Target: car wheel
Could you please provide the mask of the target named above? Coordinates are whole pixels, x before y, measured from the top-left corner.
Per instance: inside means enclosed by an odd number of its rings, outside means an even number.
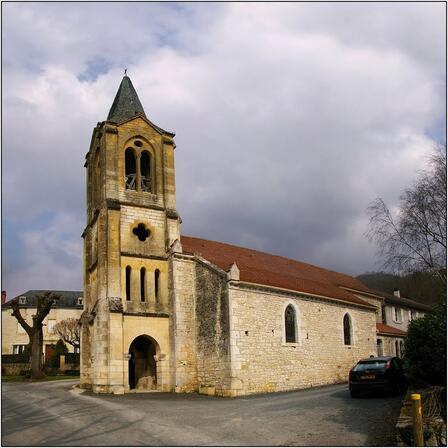
[[[359,396],[359,392],[351,391],[350,390],[350,394],[352,398],[358,398]]]

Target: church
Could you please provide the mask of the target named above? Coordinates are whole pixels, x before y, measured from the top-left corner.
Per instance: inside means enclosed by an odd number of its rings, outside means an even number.
[[[207,390],[209,394],[232,397],[256,393],[282,391],[346,381],[349,369],[360,359],[377,353],[377,338],[384,298],[353,277],[294,260],[249,249],[179,234],[181,221],[176,206],[174,134],[161,128],[149,120],[129,77],[124,75],[107,118],[94,128],[85,164],[87,172],[87,224],[82,236],[84,240],[84,308],[81,319],[81,387],[100,393],[124,394],[133,391],[157,391],[190,392]],[[384,337],[403,337],[404,331],[385,330]]]

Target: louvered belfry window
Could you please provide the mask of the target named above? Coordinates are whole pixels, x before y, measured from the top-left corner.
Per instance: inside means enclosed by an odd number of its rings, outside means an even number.
[[[296,341],[296,319],[295,312],[294,308],[290,305],[289,304],[285,311],[285,322],[286,342],[289,343],[295,343]]]
[[[135,154],[132,148],[127,148],[125,152],[125,181],[126,189],[137,190],[136,179],[136,159]]]

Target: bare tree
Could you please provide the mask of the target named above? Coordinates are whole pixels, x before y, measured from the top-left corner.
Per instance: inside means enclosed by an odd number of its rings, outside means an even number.
[[[378,198],[368,207],[367,211],[370,216],[369,230],[366,235],[377,244],[379,254],[383,257],[385,266],[401,273],[428,272],[439,278],[442,282],[446,283],[446,261],[447,247],[446,243],[447,219],[447,205],[446,146],[439,146],[431,158],[429,170],[422,172],[416,182],[401,195],[398,211],[395,218],[382,198]]]
[[[80,344],[80,323],[78,319],[72,318],[68,318],[55,324],[53,331],[65,342],[69,344],[75,348],[79,348]]]
[[[51,292],[48,292],[37,297],[37,308],[36,313],[32,317],[32,325],[28,324],[21,314],[20,306],[17,300],[11,302],[12,311],[12,316],[14,316],[29,336],[30,355],[31,377],[33,379],[45,378],[45,374],[43,371],[43,326],[42,322],[49,313],[53,304],[54,300],[57,300],[61,297]]]

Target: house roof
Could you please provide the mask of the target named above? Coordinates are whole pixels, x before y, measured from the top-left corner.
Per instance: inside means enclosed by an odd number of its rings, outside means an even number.
[[[376,325],[377,333],[380,334],[384,334],[400,336],[405,336],[406,332],[403,331],[394,327],[381,323],[377,323]]]
[[[186,236],[181,236],[181,241],[183,252],[199,255],[226,271],[235,261],[240,271],[240,281],[287,289],[336,299],[356,304],[373,306],[341,287],[344,287],[371,294],[375,294],[359,280],[351,276],[280,256],[261,252],[224,243]]]
[[[392,294],[384,293],[381,294],[385,297],[385,302],[389,304],[395,305],[395,304],[417,309],[425,311],[431,311],[432,307],[428,305],[403,297],[398,297]]]
[[[78,305],[78,298],[83,298],[83,291],[70,291],[48,290],[30,290],[17,296],[3,304],[1,308],[11,308],[11,304],[13,301],[17,301],[22,297],[26,298],[26,304],[21,304],[21,308],[33,308],[37,307],[38,296],[46,293],[51,291],[55,294],[60,296],[60,299],[56,301],[52,308],[63,308],[67,309],[71,308],[78,309],[82,309],[84,305]]]

